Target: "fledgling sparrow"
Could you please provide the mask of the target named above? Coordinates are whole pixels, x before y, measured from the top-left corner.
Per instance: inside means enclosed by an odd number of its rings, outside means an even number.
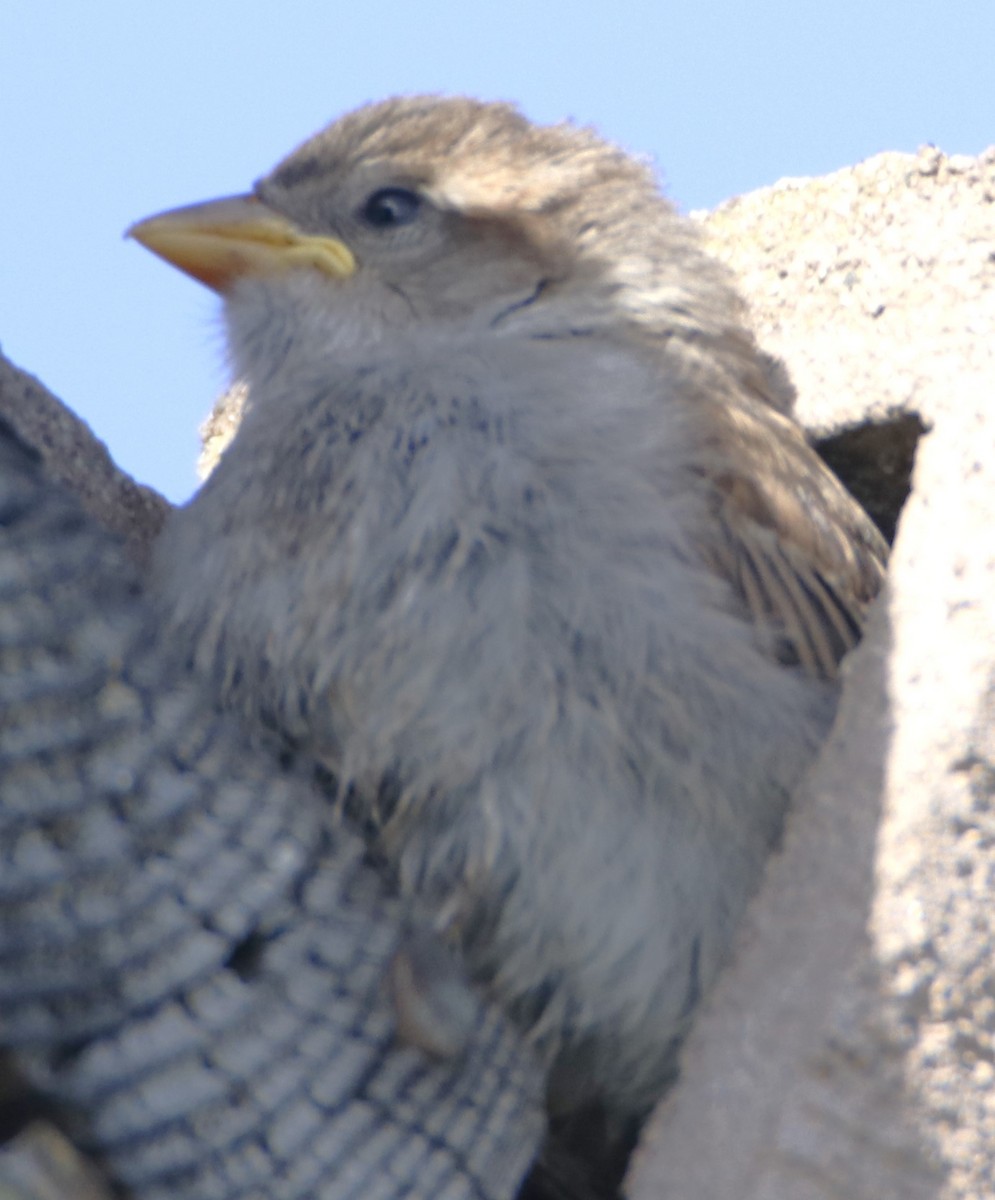
[[[247,195],[163,213],[130,230],[144,245],[222,294],[234,374],[247,386],[245,414],[235,439],[196,498],[173,517],[157,551],[156,583],[173,629],[226,704],[278,730],[329,767],[408,892],[462,950],[471,971],[551,1053],[550,1099],[555,1112],[599,1102],[621,1117],[645,1111],[670,1077],[674,1046],[719,966],[782,823],[786,803],[833,719],[838,661],[854,643],[883,573],[884,543],[803,439],[778,372],[753,342],[727,273],[702,251],[696,231],[659,193],[649,168],[583,128],[535,126],[507,105],[422,97],[386,101],[353,112],[303,144]]]

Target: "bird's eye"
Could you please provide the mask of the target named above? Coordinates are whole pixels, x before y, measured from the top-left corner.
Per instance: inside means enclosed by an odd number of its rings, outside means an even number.
[[[376,191],[366,201],[362,207],[360,215],[367,224],[379,229],[401,226],[412,222],[418,214],[422,203],[420,195],[410,190],[397,187],[388,187]]]

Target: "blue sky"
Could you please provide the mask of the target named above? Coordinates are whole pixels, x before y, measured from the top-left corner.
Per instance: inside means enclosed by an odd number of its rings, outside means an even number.
[[[822,174],[887,149],[910,151],[928,141],[951,153],[976,153],[995,141],[995,0],[823,0],[575,1],[551,0],[441,0],[256,4],[249,0],[167,0],[155,5],[115,0],[6,0],[0,20],[0,347],[81,413],[129,472],[180,501],[195,488],[196,428],[227,379],[215,297],[120,236],[130,222],[163,208],[244,190],[298,142],[338,114],[367,100],[412,91],[461,92],[516,101],[536,120],[576,119],[656,161],[669,195],[684,209],[704,207],[787,176]]]

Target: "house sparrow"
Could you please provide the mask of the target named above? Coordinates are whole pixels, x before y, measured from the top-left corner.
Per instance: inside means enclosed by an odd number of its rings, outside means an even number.
[[[551,1111],[566,1114],[595,1102],[623,1119],[646,1111],[666,1084],[693,1006],[726,958],[737,922],[778,837],[787,801],[833,720],[838,660],[855,642],[884,570],[885,548],[875,529],[809,447],[792,418],[783,374],[757,349],[726,271],[702,251],[695,228],[660,195],[649,168],[584,128],[535,126],[508,105],[420,96],[370,105],[341,118],[286,158],[248,194],[171,211],[134,225],[136,240],[221,294],[234,373],[247,386],[244,421],[200,494],[172,518],[158,548],[155,583],[173,632],[227,705],[272,728],[323,762],[406,892],[549,1056]]]

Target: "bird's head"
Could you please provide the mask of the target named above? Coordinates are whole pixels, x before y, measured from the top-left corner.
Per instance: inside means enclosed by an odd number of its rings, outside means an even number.
[[[319,344],[334,355],[423,326],[466,327],[545,338],[607,332],[670,337],[686,331],[724,333],[739,320],[738,306],[723,271],[699,249],[695,232],[661,196],[649,167],[586,129],[569,125],[535,126],[510,105],[456,98],[414,97],[375,103],[348,114],[303,144],[257,184],[252,193],[177,209],[143,220],[128,230],[140,243],[224,296],[236,371],[251,375],[254,356],[272,363],[276,344]]]

